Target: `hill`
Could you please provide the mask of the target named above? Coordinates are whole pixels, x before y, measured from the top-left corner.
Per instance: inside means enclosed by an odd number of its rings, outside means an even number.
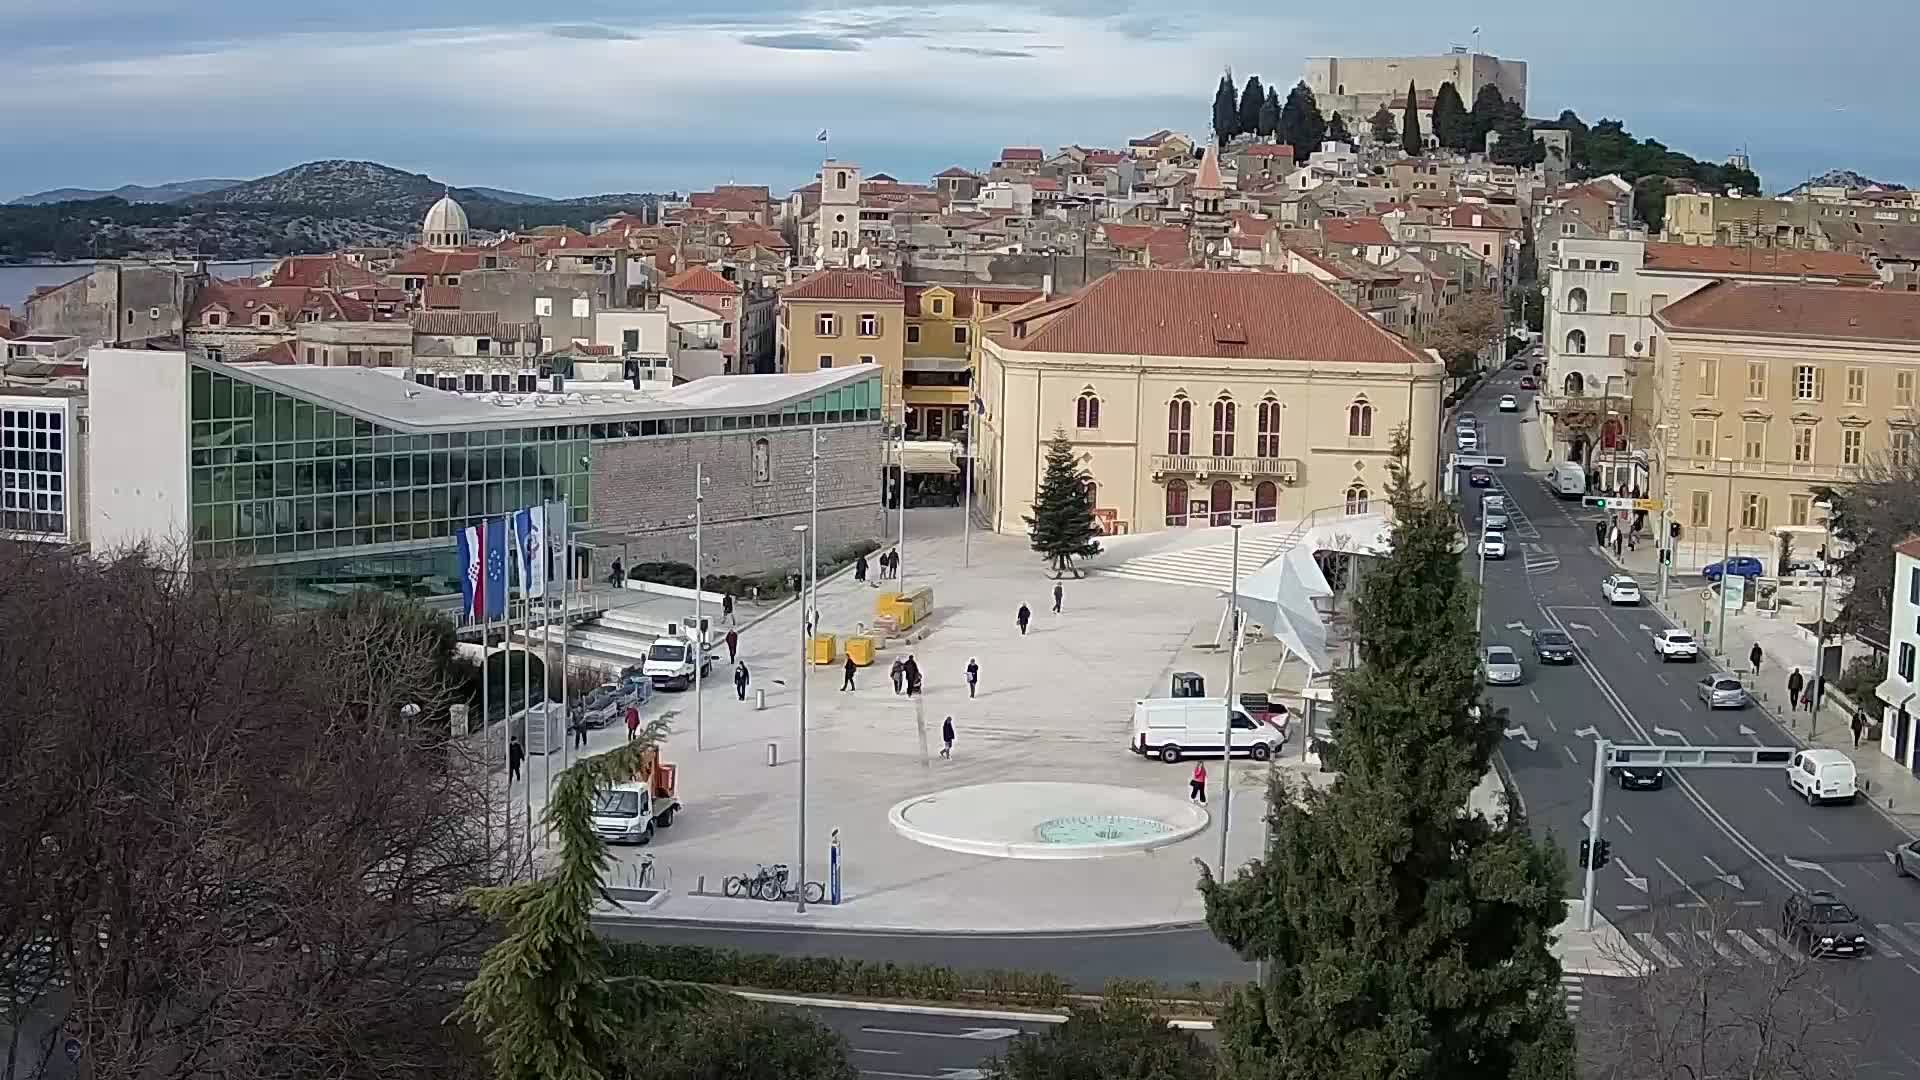
[[[1810,187],[1843,187],[1852,189],[1874,187],[1896,191],[1907,190],[1905,185],[1892,182],[1873,180],[1851,169],[1833,169],[1794,186],[1780,193],[1786,195],[1798,194]]]
[[[408,172],[373,162],[334,159],[305,163],[270,175],[190,198],[188,204],[205,207],[323,206],[354,215],[417,222],[438,199],[449,194],[462,203],[499,201],[475,189],[452,188],[424,174]]]
[[[173,203],[193,196],[214,192],[237,185],[243,181],[229,179],[197,179],[150,186],[129,184],[110,190],[75,188],[59,188],[22,196],[11,201],[8,205],[24,206],[66,202],[116,198],[128,203]]]

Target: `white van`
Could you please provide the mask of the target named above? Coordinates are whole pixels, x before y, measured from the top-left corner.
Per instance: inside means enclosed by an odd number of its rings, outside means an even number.
[[[1788,765],[1788,778],[1791,787],[1811,805],[1832,801],[1853,803],[1857,796],[1857,772],[1853,763],[1841,750],[1821,748],[1798,751]]]
[[[1225,698],[1169,698],[1136,700],[1130,750],[1144,756],[1155,756],[1171,764],[1186,756],[1221,756],[1226,703]],[[1280,722],[1256,719],[1241,706],[1235,705],[1232,720],[1232,754],[1264,762],[1279,752],[1288,732]]]
[[[1586,494],[1586,474],[1583,466],[1573,462],[1562,462],[1553,466],[1548,479],[1549,488],[1560,498],[1580,498]]]

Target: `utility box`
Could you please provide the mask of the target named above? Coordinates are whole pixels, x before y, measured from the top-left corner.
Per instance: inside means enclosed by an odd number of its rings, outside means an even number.
[[[811,662],[816,665],[830,665],[835,662],[837,639],[833,634],[822,633],[814,635],[810,642],[810,651]]]
[[[902,593],[896,591],[882,592],[876,600],[876,619],[891,619],[896,630],[905,630],[930,616],[933,602],[933,592],[931,587],[922,587]]]
[[[866,667],[873,663],[875,648],[873,638],[866,636],[851,636],[846,639],[845,650],[846,657],[854,662],[857,666]]]

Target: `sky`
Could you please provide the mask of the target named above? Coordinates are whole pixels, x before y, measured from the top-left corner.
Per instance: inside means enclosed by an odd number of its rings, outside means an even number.
[[[1217,0],[1189,6],[1082,0],[917,5],[708,0],[695,4],[602,0],[413,0],[319,4],[265,0],[0,0],[0,200],[59,186],[101,188],[206,177],[251,178],[317,158],[372,159],[458,185],[485,185],[557,197],[764,182],[780,192],[812,179],[823,152],[913,181],[955,164],[983,168],[1003,145],[1117,145],[1163,127],[1205,134],[1213,89],[1223,68],[1291,86],[1308,56],[1426,55],[1477,40],[1483,52],[1529,61],[1529,115],[1621,118],[1632,133],[1709,160],[1746,147],[1769,192],[1837,166],[1920,187],[1920,153],[1907,78],[1920,5],[1892,4],[1833,23],[1803,2],[1744,0],[1736,12],[1698,0],[1627,0],[1561,9],[1539,0],[1438,4],[1425,0],[1373,0],[1368,4],[1275,5],[1265,0]]]

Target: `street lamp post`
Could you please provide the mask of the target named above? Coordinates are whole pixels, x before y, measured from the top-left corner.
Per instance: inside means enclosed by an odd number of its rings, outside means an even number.
[[[703,615],[703,509],[705,477],[702,463],[696,461],[694,525],[695,558],[694,637],[695,643],[693,684],[695,711],[696,750],[703,749],[703,704],[702,679],[707,641],[707,635]]]
[[[1813,503],[1813,507],[1821,512],[1824,535],[1824,541],[1819,555],[1821,576],[1820,603],[1816,642],[1810,675],[1816,687],[1820,686],[1819,678],[1823,671],[1826,620],[1825,616],[1828,593],[1828,562],[1831,543],[1831,523],[1832,503],[1823,501]],[[1777,567],[1777,573],[1785,577],[1786,567]],[[1817,711],[1810,720],[1810,725],[1817,725]]]
[[[963,444],[962,461],[964,490],[963,497],[963,568],[970,567],[971,508],[972,500],[973,472],[971,456],[971,431],[974,424],[975,414],[970,395],[970,402],[967,412],[967,421],[963,430]]]
[[[796,868],[798,885],[796,889],[797,911],[803,913],[806,909],[805,894],[807,841],[806,815],[807,803],[807,689],[809,661],[809,615],[802,603],[800,622],[800,644],[798,678],[798,813]],[[792,528],[800,540],[799,573],[805,576],[809,563],[808,541],[809,525],[799,525]]]
[[[906,482],[904,455],[905,451],[907,406],[903,403],[901,407],[901,421],[899,433],[897,492],[898,540],[895,551],[896,591],[905,593],[904,560]]]
[[[819,509],[819,446],[820,434],[816,426],[812,433],[810,466],[809,470],[811,482],[810,498],[811,502],[809,527],[813,537],[810,567],[811,582],[807,598],[807,621],[811,631],[812,625],[817,616]]]
[[[1485,540],[1487,535],[1485,519],[1485,510],[1483,506],[1481,514],[1481,522],[1478,537],[1478,570],[1476,602],[1476,616],[1475,623],[1476,635],[1480,634],[1482,627],[1484,600],[1484,583],[1486,560]]]
[[[1716,650],[1724,657],[1727,613],[1726,591],[1730,584],[1729,566],[1731,533],[1733,526],[1733,458],[1724,457],[1718,460],[1726,466],[1727,476],[1725,519],[1726,523],[1723,539],[1723,555],[1720,564],[1720,610],[1718,614],[1718,622]]]
[[[1232,521],[1232,554],[1229,619],[1231,632],[1226,690],[1222,776],[1222,811],[1220,835],[1218,876],[1223,882],[1227,875],[1228,842],[1231,814],[1231,784],[1232,734],[1236,703],[1235,688],[1240,642],[1240,613],[1238,609],[1238,576],[1241,523]]]

